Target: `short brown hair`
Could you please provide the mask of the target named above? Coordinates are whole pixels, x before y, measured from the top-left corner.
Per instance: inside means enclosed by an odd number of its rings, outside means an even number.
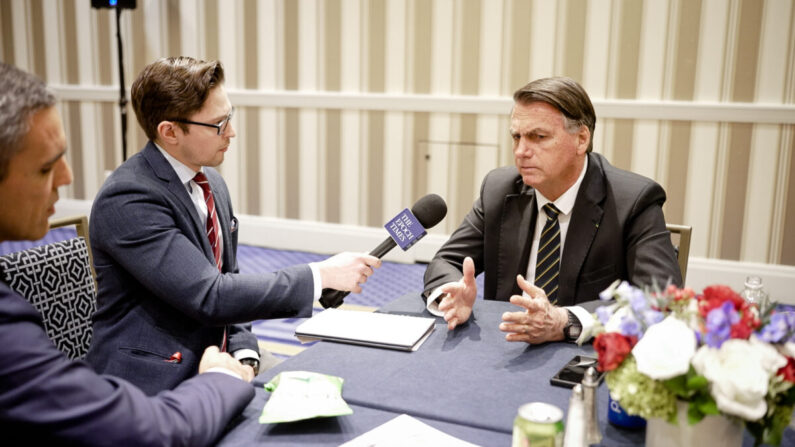
[[[139,123],[149,139],[154,141],[158,135],[157,128],[160,122],[188,118],[202,107],[208,96],[211,89],[223,83],[224,79],[223,67],[220,61],[207,62],[184,56],[181,57],[162,58],[146,66],[141,72],[131,86],[132,105]],[[186,124],[177,123],[184,131],[188,132]]]
[[[538,101],[547,103],[559,110],[563,116],[568,132],[576,132],[583,124],[590,130],[590,139],[587,152],[591,152],[593,148],[593,137],[595,128],[596,118],[593,106],[587,93],[580,84],[568,77],[551,77],[536,80],[529,83],[515,92],[513,98],[515,102],[524,105]]]

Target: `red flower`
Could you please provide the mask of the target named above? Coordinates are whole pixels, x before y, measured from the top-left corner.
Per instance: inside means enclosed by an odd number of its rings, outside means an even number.
[[[704,288],[703,295],[699,297],[699,311],[702,316],[706,318],[707,314],[712,310],[721,306],[724,302],[729,301],[733,302],[734,309],[740,311],[746,303],[740,295],[727,286],[721,285],[711,286]]]
[[[687,287],[680,289],[675,286],[676,285],[671,284],[666,288],[665,293],[668,297],[673,297],[675,301],[679,301],[693,298],[695,296],[695,292],[691,288]]]
[[[749,326],[742,321],[741,321],[731,326],[730,334],[730,338],[743,339],[748,339],[753,332],[753,328]]]
[[[791,357],[787,357],[787,364],[778,370],[777,375],[783,376],[785,380],[790,382],[795,383],[795,360]]]
[[[597,369],[602,372],[615,370],[621,364],[637,341],[637,338],[633,336],[628,337],[616,332],[598,334],[595,339],[593,345],[598,357],[598,365]]]

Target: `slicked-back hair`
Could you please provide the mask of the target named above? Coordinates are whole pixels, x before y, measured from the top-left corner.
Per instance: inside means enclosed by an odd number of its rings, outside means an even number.
[[[515,92],[513,96],[515,103],[525,105],[538,101],[547,103],[559,110],[563,116],[566,128],[569,133],[576,133],[583,124],[590,130],[590,139],[587,152],[591,152],[593,148],[593,138],[596,122],[596,118],[593,106],[587,93],[580,84],[568,77],[551,77],[536,80],[529,83]]]
[[[224,83],[224,73],[222,64],[218,61],[207,62],[185,56],[181,57],[162,58],[146,66],[131,85],[132,105],[139,123],[150,140],[156,140],[158,133],[157,128],[160,122],[181,119],[188,119],[194,113],[201,109],[211,90]],[[188,126],[176,122],[187,134]]]
[[[41,79],[6,63],[0,62],[0,181],[4,180],[7,174],[10,161],[22,148],[21,141],[30,130],[32,116],[38,111],[55,105],[56,99],[52,92]]]

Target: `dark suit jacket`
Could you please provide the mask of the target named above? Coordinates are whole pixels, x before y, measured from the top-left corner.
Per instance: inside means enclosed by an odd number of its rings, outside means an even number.
[[[0,373],[0,430],[4,445],[18,445],[199,446],[208,445],[216,440],[232,417],[240,413],[255,394],[251,384],[221,373],[205,373],[183,383],[174,390],[164,392],[155,397],[148,397],[140,390],[123,380],[98,375],[83,362],[70,360],[56,348],[47,336],[39,313],[24,299],[0,281]]]
[[[108,178],[95,199],[90,218],[90,235],[98,285],[97,311],[93,320],[93,341],[86,359],[99,372],[126,378],[150,394],[167,389],[196,374],[200,357],[208,345],[221,345],[224,325],[246,323],[256,319],[311,316],[314,287],[311,271],[307,265],[291,267],[272,274],[256,275],[239,275],[236,258],[237,227],[226,184],[213,168],[205,168],[213,193],[223,237],[223,274],[217,270],[204,226],[184,186],[169,163],[151,141],[143,150],[126,161]],[[256,338],[245,325],[230,326],[229,352],[245,348],[258,351]],[[182,354],[181,364],[167,361],[176,351]]]
[[[560,306],[582,305],[593,312],[598,304],[598,294],[619,277],[639,286],[650,285],[653,279],[663,287],[669,279],[675,284],[681,285],[681,277],[675,253],[661,208],[666,197],[662,188],[652,180],[614,167],[601,155],[590,152],[586,172],[573,208],[561,261],[558,300]],[[472,256],[478,274],[485,271],[484,299],[507,300],[513,295],[522,293],[516,282],[516,274],[526,274],[537,213],[534,189],[524,184],[515,166],[492,170],[484,179],[479,197],[462,223],[435,256],[425,272],[425,296],[442,284],[461,279],[463,257]]]

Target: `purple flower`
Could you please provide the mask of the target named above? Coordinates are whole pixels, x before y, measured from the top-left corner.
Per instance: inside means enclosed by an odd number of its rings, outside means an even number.
[[[731,325],[737,323],[740,319],[739,315],[734,309],[732,302],[727,301],[722,305],[712,310],[707,314],[706,321],[706,328],[707,332],[702,339],[711,347],[715,348],[719,348],[724,342],[730,338]]]
[[[660,322],[664,319],[664,313],[655,310],[649,309],[642,313],[646,327],[651,326]]]
[[[635,313],[638,314],[648,308],[648,302],[643,292],[638,289],[634,289],[629,297],[629,301],[632,308]]]
[[[779,312],[771,315],[770,321],[759,333],[759,337],[766,342],[777,343],[783,342],[786,335],[795,329],[795,312]],[[791,336],[789,340],[793,340]]]
[[[621,321],[620,326],[620,331],[623,335],[628,336],[636,336],[639,340],[642,336],[642,329],[640,324],[634,317],[630,316],[624,316]]]
[[[602,306],[596,309],[596,313],[598,318],[602,325],[606,325],[613,313],[610,307],[606,306]]]

